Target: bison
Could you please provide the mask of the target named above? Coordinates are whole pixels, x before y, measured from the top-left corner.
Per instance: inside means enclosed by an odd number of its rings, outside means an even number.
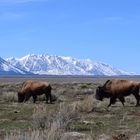
[[[40,95],[45,94],[46,98],[46,100],[47,104],[50,99],[50,103],[52,103],[52,99],[51,90],[52,89],[50,84],[49,84],[46,82],[38,82],[30,80],[27,81],[23,83],[20,93],[19,91],[18,94],[18,102],[25,102],[29,100],[31,96],[32,98],[33,96],[33,101],[35,104],[38,95]]]
[[[98,86],[96,90],[96,94],[95,97],[96,99],[101,101],[105,98],[110,98],[110,102],[108,106],[108,107],[112,105],[110,104],[115,104],[116,102],[117,97],[121,102],[124,107],[125,98],[123,97],[128,96],[131,94],[133,94],[135,97],[137,102],[136,106],[139,106],[140,105],[139,103],[140,97],[139,93],[140,83],[139,83],[135,81],[125,80],[120,80],[114,79],[112,80],[107,80],[105,84],[102,86]]]

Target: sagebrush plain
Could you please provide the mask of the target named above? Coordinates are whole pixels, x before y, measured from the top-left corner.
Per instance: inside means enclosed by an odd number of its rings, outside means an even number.
[[[130,96],[126,97],[126,102],[124,108],[119,101],[114,105],[107,109],[108,102],[109,104],[109,99],[105,99],[103,102],[95,100],[95,91],[98,86],[103,84],[106,80],[116,78],[123,79],[127,79],[131,80],[140,81],[140,77],[83,77],[72,77],[68,76],[62,77],[54,77],[56,76],[48,77],[30,77],[19,77],[6,77],[0,78],[0,139],[9,140],[29,140],[69,140],[73,139],[94,140],[115,140],[115,138],[119,138],[116,140],[134,140],[140,138],[140,107],[135,107],[136,102],[134,97]],[[45,81],[49,82],[52,86],[52,94],[58,99],[52,104],[46,104],[44,96],[40,96],[35,104],[33,103],[32,98],[26,103],[17,103],[17,92],[20,90],[22,83],[29,79],[37,81]]]

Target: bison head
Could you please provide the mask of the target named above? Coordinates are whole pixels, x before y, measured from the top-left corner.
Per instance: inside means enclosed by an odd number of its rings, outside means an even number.
[[[21,92],[18,92],[18,102],[23,102],[25,98],[25,94]]]
[[[102,87],[98,86],[96,90],[96,93],[95,98],[98,100],[102,101],[104,97],[102,93]]]

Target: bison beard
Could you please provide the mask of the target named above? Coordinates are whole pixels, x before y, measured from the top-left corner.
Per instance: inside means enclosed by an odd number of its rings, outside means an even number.
[[[108,107],[112,105],[110,104],[115,104],[117,99],[118,98],[121,102],[123,105],[124,107],[125,100],[124,96],[130,96],[128,95],[133,94],[135,97],[137,102],[136,106],[140,106],[139,102],[140,98],[139,91],[140,84],[137,82],[126,80],[119,80],[113,79],[115,80],[109,80],[102,86],[98,86],[96,90],[96,94],[95,97],[96,99],[101,101],[105,98],[110,98],[110,102],[108,106]]]
[[[46,98],[46,102],[47,104],[50,99],[50,103],[52,103],[52,99],[51,90],[52,89],[50,85],[44,82],[36,82],[29,80],[31,81],[27,81],[23,83],[22,88],[20,92],[18,92],[18,102],[25,102],[29,100],[31,96],[32,98],[33,96],[33,101],[35,104],[37,97],[38,96],[44,94],[45,94]]]

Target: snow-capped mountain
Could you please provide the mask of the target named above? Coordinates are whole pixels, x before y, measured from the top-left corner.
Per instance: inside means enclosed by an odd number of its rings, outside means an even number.
[[[26,72],[19,69],[9,63],[0,57],[0,75],[8,75],[6,74],[11,75],[9,74],[13,75],[22,74],[26,74]]]
[[[32,55],[28,55],[21,58],[8,58],[7,61],[12,65],[18,68],[35,74],[44,75],[48,74],[51,75],[106,75],[110,76],[121,75],[132,75],[133,73],[126,72],[112,67],[109,65],[103,63],[95,62],[89,59],[83,60],[76,59],[71,57],[56,56],[48,55],[38,55],[30,54]]]

